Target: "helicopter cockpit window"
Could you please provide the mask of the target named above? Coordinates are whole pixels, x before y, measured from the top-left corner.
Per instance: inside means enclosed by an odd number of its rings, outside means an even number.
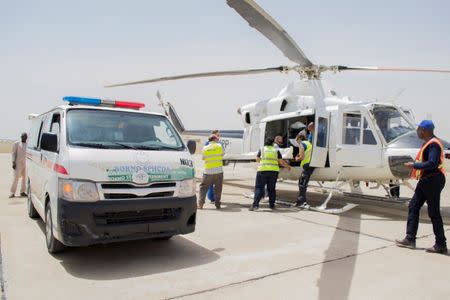
[[[372,112],[379,128],[385,139],[388,143],[403,135],[415,130],[413,126],[408,121],[395,107],[385,106],[377,106],[373,108]]]
[[[359,145],[360,143],[361,131],[361,114],[355,113],[346,113],[345,115],[344,113],[343,123],[343,144],[354,145]]]
[[[366,118],[364,118],[363,127],[363,144],[368,145],[376,145],[377,143],[372,131],[369,126],[368,122]]]

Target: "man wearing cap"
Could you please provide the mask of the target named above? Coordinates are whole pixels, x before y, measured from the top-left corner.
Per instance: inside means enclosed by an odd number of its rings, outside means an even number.
[[[20,196],[25,197],[28,195],[25,193],[26,185],[26,163],[27,133],[21,133],[21,141],[16,141],[13,145],[11,155],[12,153],[12,166],[14,173],[14,177],[13,182],[11,186],[9,198],[14,198],[16,192],[19,179],[21,178],[21,183]]]
[[[202,152],[202,158],[204,161],[204,172],[202,181],[200,185],[199,199],[198,208],[203,209],[208,188],[212,185],[214,186],[215,205],[217,209],[221,209],[221,198],[223,182],[223,150],[221,144],[218,143],[218,137],[213,134],[209,136],[208,141],[209,141],[208,145],[204,146]]]
[[[444,148],[442,142],[434,134],[434,130],[435,126],[431,120],[424,120],[418,125],[417,132],[418,137],[425,142],[417,155],[415,162],[405,163],[405,166],[412,169],[411,176],[415,179],[419,180],[416,187],[415,192],[409,204],[408,219],[407,224],[406,237],[402,240],[396,240],[396,244],[401,247],[415,248],[416,244],[416,238],[419,222],[419,214],[422,206],[426,201],[428,208],[428,214],[431,220],[435,237],[435,245],[427,249],[426,252],[437,253],[447,253],[446,237],[445,237],[442,218],[440,212],[440,194],[445,185],[444,154]]]

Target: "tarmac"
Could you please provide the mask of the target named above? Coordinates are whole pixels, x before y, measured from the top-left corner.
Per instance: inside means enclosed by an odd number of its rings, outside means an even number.
[[[402,202],[386,203],[354,197],[336,196],[331,204],[336,207],[348,202],[360,204],[355,208],[343,214],[336,215],[296,209],[287,205],[295,200],[297,187],[293,182],[278,182],[280,204],[274,212],[270,211],[266,202],[258,212],[247,211],[251,200],[242,195],[253,193],[254,170],[251,164],[226,167],[222,210],[215,210],[214,205],[206,204],[205,209],[198,212],[196,232],[188,235],[177,236],[168,241],[154,241],[150,240],[68,249],[63,253],[52,256],[46,252],[43,221],[29,219],[26,213],[26,198],[7,199],[12,175],[9,154],[0,154],[0,267],[1,299],[231,299],[448,299],[450,292],[449,277],[450,255],[428,254],[423,249],[434,244],[431,224],[427,221],[426,210],[419,228],[418,249],[412,250],[395,247],[394,239],[404,237],[407,203]],[[450,189],[447,185],[443,193],[444,219],[449,224]],[[312,192],[308,194],[313,205],[317,205],[326,198],[326,194]],[[450,237],[450,226],[446,225],[446,236]],[[412,193],[402,189],[402,195],[407,196]]]

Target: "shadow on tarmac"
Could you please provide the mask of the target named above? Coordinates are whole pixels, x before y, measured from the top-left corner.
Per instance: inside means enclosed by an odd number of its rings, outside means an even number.
[[[330,261],[322,265],[320,277],[317,282],[319,293],[318,299],[324,300],[333,299],[337,300],[344,299],[348,299],[354,273],[357,256],[351,256],[344,259],[333,262],[332,260],[336,258],[336,254],[342,249],[342,250],[352,254],[356,254],[358,250],[359,240],[360,235],[351,233],[338,229],[341,228],[346,228],[350,227],[357,232],[360,230],[361,224],[360,214],[356,215],[353,215],[353,218],[348,218],[344,216],[340,216],[337,226],[328,248],[325,252],[324,262]]]
[[[198,245],[181,236],[175,236],[169,240],[145,240],[95,245],[87,247],[69,247],[63,252],[54,256],[60,263],[68,273],[75,277],[80,278],[94,280],[112,280],[137,277],[179,270],[206,264],[210,263],[219,259],[218,251],[212,251]],[[45,227],[41,219],[36,222],[45,235]]]

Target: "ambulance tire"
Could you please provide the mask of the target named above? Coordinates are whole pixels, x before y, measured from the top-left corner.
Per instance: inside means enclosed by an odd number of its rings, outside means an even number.
[[[39,217],[39,215],[32,202],[31,197],[31,191],[30,184],[28,181],[27,190],[27,207],[28,215],[31,219],[35,219]]]
[[[47,203],[45,210],[45,227],[46,243],[48,251],[50,254],[54,254],[62,251],[65,247],[63,244],[54,237],[53,232],[52,216],[50,207],[50,203]]]

